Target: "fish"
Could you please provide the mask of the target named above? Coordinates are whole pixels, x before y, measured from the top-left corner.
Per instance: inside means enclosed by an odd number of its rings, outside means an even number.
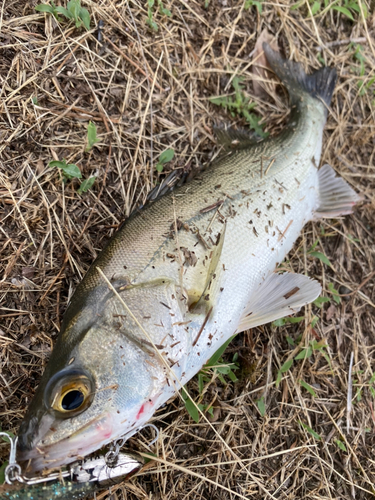
[[[329,165],[320,166],[323,132],[337,77],[335,68],[324,67],[308,76],[300,63],[287,60],[268,46],[263,45],[269,66],[288,90],[291,107],[289,122],[278,135],[259,141],[240,131],[220,129],[217,134],[222,151],[199,176],[156,199],[131,215],[97,258],[76,290],[64,315],[60,333],[38,388],[19,430],[18,456],[32,472],[58,467],[89,454],[119,437],[128,439],[142,428],[160,407],[194,376],[218,349],[235,334],[292,314],[319,296],[322,285],[305,275],[277,272],[277,268],[290,250],[307,221],[350,213],[361,198]]]

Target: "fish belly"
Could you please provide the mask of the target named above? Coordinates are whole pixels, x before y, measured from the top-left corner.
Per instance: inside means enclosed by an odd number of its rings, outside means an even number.
[[[217,269],[212,301],[213,309],[203,331],[199,330],[202,325],[202,317],[198,318],[191,326],[193,330],[193,343],[200,331],[199,338],[189,353],[186,373],[183,379],[183,384],[194,376],[224,342],[234,335],[243,312],[250,300],[267,277],[278,267],[292,247],[304,226],[312,217],[317,205],[318,193],[318,170],[312,165],[304,180],[285,182],[284,189],[271,179],[266,189],[249,203],[245,196],[243,200],[231,205],[231,211],[239,214],[228,220],[222,254]]]
[[[153,261],[155,269],[151,266],[143,272],[140,281],[149,280],[154,274],[170,279],[181,293],[185,313],[182,319],[188,324],[172,334],[174,341],[183,341],[183,355],[179,357],[179,365],[173,368],[179,373],[177,389],[195,375],[223,343],[235,333],[243,312],[258,288],[283,260],[292,247],[306,222],[312,218],[318,199],[318,170],[310,160],[286,172],[270,175],[263,184],[261,189],[242,193],[235,198],[225,200],[218,210],[212,212],[209,217],[195,218],[194,223],[187,221],[196,232],[181,230],[165,244]],[[193,300],[197,300],[201,295],[207,282],[210,265],[216,246],[211,244],[224,237],[222,248],[210,284],[201,300],[201,306],[195,310],[189,306]],[[159,406],[171,396],[171,387],[165,387],[165,394],[158,400]],[[195,259],[188,258],[193,251]]]

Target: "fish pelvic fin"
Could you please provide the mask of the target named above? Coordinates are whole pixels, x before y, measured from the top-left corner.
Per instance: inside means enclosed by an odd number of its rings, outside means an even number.
[[[330,165],[326,164],[319,170],[318,176],[319,182],[319,206],[315,213],[315,218],[331,218],[352,213],[354,205],[363,200],[363,197],[355,192],[346,181],[336,175],[335,171]]]
[[[263,48],[268,62],[271,68],[287,88],[293,105],[301,101],[301,93],[306,93],[313,97],[323,101],[328,108],[330,104],[337,79],[337,73],[335,68],[325,67],[321,68],[310,75],[306,75],[301,63],[283,59],[279,53],[275,51],[265,42]]]
[[[295,313],[299,311],[301,307],[315,300],[319,295],[321,291],[321,286],[318,282],[300,274],[287,273],[281,274],[273,273],[265,279],[265,280],[252,295],[241,317],[236,333],[268,323]]]

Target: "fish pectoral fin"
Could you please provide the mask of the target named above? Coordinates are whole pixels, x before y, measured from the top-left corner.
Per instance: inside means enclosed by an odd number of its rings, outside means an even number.
[[[321,286],[318,282],[300,274],[294,274],[290,273],[278,274],[274,273],[267,278],[253,294],[250,299],[240,320],[236,333],[242,332],[247,329],[271,322],[299,311],[301,307],[311,302],[317,298],[321,291]]]
[[[212,285],[213,280],[218,279],[218,272],[220,272],[220,268],[219,264],[223,246],[224,242],[226,227],[225,223],[222,230],[217,236],[217,241],[215,245],[212,250],[210,263],[208,269],[205,283],[203,291],[201,291],[199,298],[195,301],[190,303],[190,311],[196,310],[204,304],[207,308],[207,302],[209,299],[210,290]]]
[[[315,214],[315,218],[331,218],[352,213],[353,207],[355,204],[362,200],[362,196],[356,193],[345,180],[337,176],[333,168],[330,165],[326,164],[319,170],[319,197],[320,201],[319,206]]]

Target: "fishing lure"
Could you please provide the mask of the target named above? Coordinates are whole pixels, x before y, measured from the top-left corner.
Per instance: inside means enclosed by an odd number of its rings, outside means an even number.
[[[17,437],[13,440],[5,432],[0,434],[8,438],[11,444],[9,462],[5,470],[6,485],[0,486],[0,500],[79,500],[90,496],[99,490],[122,482],[141,469],[144,464],[143,458],[136,454],[120,452],[123,441],[115,442],[109,452],[96,458],[90,458],[74,462],[67,470],[51,474],[45,477],[37,477],[29,478],[22,475],[21,467],[16,461],[16,453]]]

